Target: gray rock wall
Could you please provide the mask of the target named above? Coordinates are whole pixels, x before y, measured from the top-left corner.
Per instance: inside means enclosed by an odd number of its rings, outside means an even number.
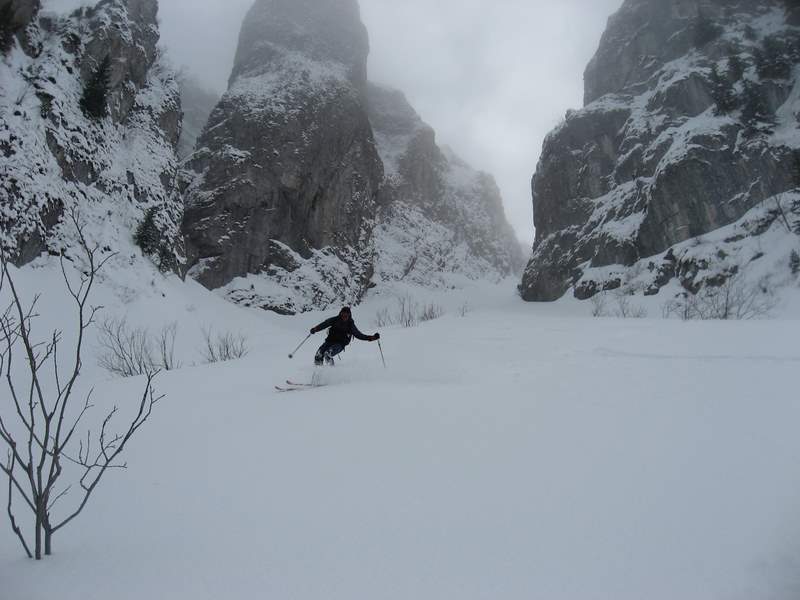
[[[523,265],[520,247],[505,215],[499,190],[491,176],[474,170],[451,152],[438,147],[434,130],[422,121],[401,92],[370,83],[369,96],[370,117],[387,174],[381,192],[380,241],[378,245],[378,277],[387,281],[400,279],[424,285],[444,284],[441,273],[457,273],[476,279],[499,279],[513,274]]]
[[[192,275],[209,288],[220,288],[243,276],[267,274],[276,267],[290,273],[299,268],[294,252],[305,260],[322,251],[329,252],[351,271],[346,299],[357,300],[366,289],[371,273],[373,223],[376,197],[383,173],[367,115],[364,94],[368,42],[355,0],[258,0],[246,18],[228,91],[213,112],[190,165],[195,177],[187,192],[185,226]],[[325,302],[340,301],[340,293],[316,284],[304,296]],[[291,300],[274,307],[266,299],[261,306],[292,312]]]
[[[565,122],[548,137],[532,184],[536,235],[533,258],[527,267],[520,290],[525,300],[553,301],[571,289],[581,298],[615,282],[585,281],[588,271],[613,265],[629,266],[674,246],[735,222],[766,199],[799,186],[800,142],[795,67],[800,61],[800,35],[790,24],[784,1],[746,2],[702,2],[691,0],[628,0],[610,20],[598,51],[586,71],[586,107],[568,113]]]

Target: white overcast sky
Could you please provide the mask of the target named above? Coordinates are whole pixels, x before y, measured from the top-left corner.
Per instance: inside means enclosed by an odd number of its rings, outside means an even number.
[[[471,165],[494,174],[502,191],[508,216],[523,243],[532,243],[533,233],[530,183],[545,135],[558,123],[568,109],[582,105],[584,68],[596,50],[608,17],[623,3],[619,0],[360,0],[362,15],[371,39],[370,79],[402,89],[424,120],[435,128],[440,143],[449,145]],[[210,87],[223,92],[231,68],[241,21],[254,0],[159,0],[163,39],[177,66],[186,66]],[[45,0],[44,4],[57,9],[92,3],[87,0]]]

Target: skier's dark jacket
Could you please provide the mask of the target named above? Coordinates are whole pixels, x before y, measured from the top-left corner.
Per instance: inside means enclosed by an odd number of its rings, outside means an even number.
[[[315,332],[321,331],[325,329],[329,329],[326,342],[331,343],[340,344],[347,346],[353,337],[363,341],[371,341],[372,338],[363,334],[356,326],[352,318],[346,321],[342,320],[340,316],[336,316],[325,321],[314,328]]]

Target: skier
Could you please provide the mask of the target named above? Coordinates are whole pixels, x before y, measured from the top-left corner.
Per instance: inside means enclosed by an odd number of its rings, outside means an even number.
[[[376,341],[380,339],[380,333],[369,336],[365,335],[359,331],[352,319],[351,308],[343,307],[338,316],[328,319],[310,330],[312,335],[328,328],[328,334],[326,340],[318,350],[314,360],[316,366],[321,366],[324,362],[329,365],[334,365],[333,358],[344,350],[353,337],[363,341]]]

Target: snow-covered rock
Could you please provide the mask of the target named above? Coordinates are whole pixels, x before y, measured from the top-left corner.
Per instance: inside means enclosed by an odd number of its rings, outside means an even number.
[[[522,255],[515,234],[506,219],[499,191],[491,175],[475,171],[448,149],[437,146],[433,129],[422,121],[401,92],[371,83],[369,89],[370,118],[385,171],[385,179],[381,192],[378,225],[375,231],[377,257],[375,278],[377,284],[401,280],[428,287],[448,286],[447,274],[456,273],[474,279],[500,280],[512,274],[522,266]]]
[[[28,263],[44,251],[58,252],[75,246],[74,228],[65,215],[75,213],[86,227],[91,241],[112,252],[127,246],[121,240],[130,241],[146,213],[152,211],[161,238],[160,261],[165,268],[175,268],[180,259],[180,226],[183,205],[174,190],[177,170],[176,146],[180,131],[180,102],[176,80],[158,52],[157,4],[155,0],[104,0],[93,8],[84,8],[65,18],[42,15],[28,26],[28,35],[37,43],[35,52],[16,45],[0,64],[0,242],[18,264]],[[84,87],[107,57],[110,61],[107,99],[108,117],[88,118],[80,108]]]
[[[800,32],[793,4],[777,0],[732,3],[691,1],[627,0],[610,22],[597,53],[586,71],[586,107],[568,113],[565,122],[548,136],[533,183],[536,243],[520,289],[525,300],[555,300],[571,289],[581,299],[624,284],[628,273],[646,270],[654,275],[645,287],[653,295],[675,276],[691,292],[703,281],[711,283],[746,268],[751,257],[742,255],[740,264],[730,263],[740,241],[719,240],[718,252],[682,270],[674,265],[688,240],[702,247],[705,235],[741,221],[753,222],[753,210],[758,208],[758,228],[748,228],[747,237],[756,239],[775,225],[787,241],[763,246],[760,256],[781,253],[774,262],[789,265],[789,248],[800,244],[794,233],[800,220],[800,206],[794,193],[800,185],[800,131],[797,124],[800,111]]]
[[[29,46],[30,41],[27,29],[38,13],[40,6],[40,0],[0,0],[0,55],[4,54],[17,40],[25,46]]]
[[[325,308],[332,304],[360,302],[367,290],[388,282],[402,280],[426,286],[442,287],[448,273],[498,281],[523,265],[517,241],[505,217],[499,192],[491,176],[476,172],[452,154],[437,147],[433,130],[423,122],[400,93],[367,83],[368,38],[355,0],[260,0],[245,18],[229,89],[215,109],[190,161],[185,226],[190,258],[190,276],[239,303],[287,313]]]
[[[211,289],[223,288],[233,300],[247,295],[253,305],[288,312],[301,311],[342,301],[357,302],[367,289],[372,273],[375,202],[383,174],[365,107],[366,66],[369,40],[355,0],[258,0],[245,18],[229,88],[213,112],[189,165],[195,176],[187,191],[185,228],[191,264],[190,275]],[[253,284],[251,276],[264,277],[273,293],[266,293],[263,286]]]

